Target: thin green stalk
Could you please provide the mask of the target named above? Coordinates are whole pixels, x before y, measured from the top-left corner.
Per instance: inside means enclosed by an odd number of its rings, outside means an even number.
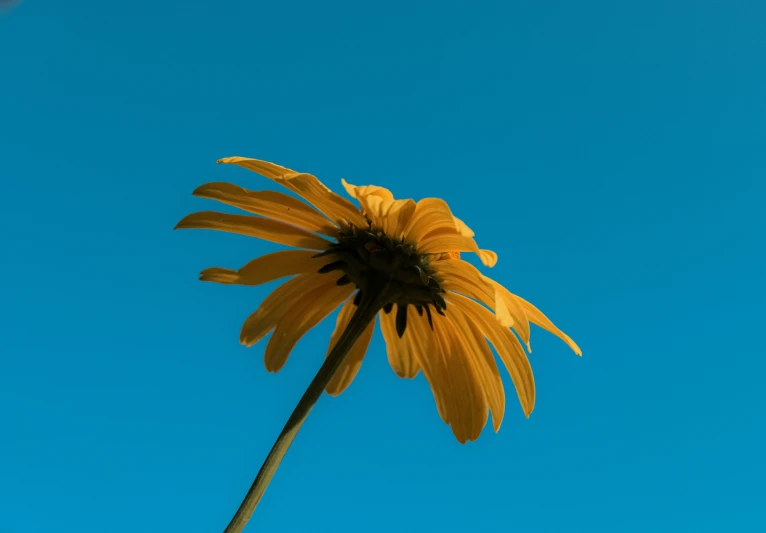
[[[240,533],[246,525],[283,458],[309,413],[336,372],[347,354],[355,342],[386,303],[383,299],[383,290],[364,292],[363,297],[338,341],[327,357],[295,408],[285,425],[263,464],[248,492],[224,533]]]

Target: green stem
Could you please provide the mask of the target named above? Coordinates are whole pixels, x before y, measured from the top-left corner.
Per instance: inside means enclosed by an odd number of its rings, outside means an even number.
[[[377,291],[365,291],[359,305],[339,339],[327,357],[295,408],[285,425],[263,464],[248,492],[224,533],[240,533],[248,521],[301,426],[353,345],[384,305],[383,296],[384,289]]]

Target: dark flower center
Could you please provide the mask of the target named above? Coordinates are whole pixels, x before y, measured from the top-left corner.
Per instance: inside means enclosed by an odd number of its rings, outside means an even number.
[[[337,240],[317,256],[332,255],[336,260],[322,267],[318,272],[323,273],[340,270],[345,274],[337,281],[338,285],[354,283],[359,290],[353,302],[358,305],[365,292],[377,287],[385,287],[385,301],[384,312],[390,313],[395,303],[397,306],[396,327],[397,333],[401,338],[406,328],[408,306],[412,305],[421,317],[424,311],[432,328],[431,305],[439,314],[443,314],[447,306],[442,295],[445,291],[441,289],[429,265],[432,259],[429,255],[418,253],[414,245],[404,243],[403,239],[393,240],[382,231],[373,227],[362,229],[352,226],[341,227]]]

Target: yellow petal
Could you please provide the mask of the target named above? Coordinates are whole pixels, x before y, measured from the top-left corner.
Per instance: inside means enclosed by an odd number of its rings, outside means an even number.
[[[297,227],[270,219],[244,215],[235,215],[208,211],[195,213],[185,217],[177,224],[176,229],[209,229],[245,235],[258,238],[285,245],[316,250],[325,250],[330,243],[317,235]]]
[[[360,369],[374,331],[375,322],[373,319],[353,345],[325,389],[328,394],[336,396],[342,393],[351,383]],[[353,298],[350,298],[341,309],[338,315],[335,329],[330,339],[327,355],[337,343],[357,308],[353,303]]]
[[[382,219],[382,227],[386,234],[393,239],[397,240],[403,237],[404,228],[413,214],[416,207],[416,203],[410,199],[400,200],[381,201],[377,216]]]
[[[460,306],[455,306],[450,309],[450,315],[456,324],[455,335],[469,361],[473,366],[488,403],[492,415],[494,432],[498,432],[504,416],[505,402],[505,395],[502,380],[493,353],[475,324],[465,316]]]
[[[514,295],[515,297],[523,308],[529,320],[534,324],[546,330],[562,339],[576,354],[581,356],[582,352],[576,343],[571,338],[558,328],[540,311],[531,303],[518,296]]]
[[[457,292],[481,302],[498,313],[498,319],[504,324],[513,324],[513,319],[504,306],[499,308],[496,304],[496,292],[491,280],[483,275],[471,264],[461,260],[452,259],[452,260],[431,261],[430,265],[436,275],[441,287],[448,291]]]
[[[341,304],[354,290],[353,284],[338,286],[334,284],[325,285],[305,294],[305,298],[295,302],[293,306],[289,309],[283,319],[278,322],[265,350],[264,359],[266,370],[270,372],[278,372],[285,363],[291,351],[300,338],[325,318]]]
[[[405,229],[414,215],[417,203],[413,199],[396,200],[389,214],[391,218],[396,217],[396,223],[394,227],[391,231],[395,239],[399,239],[403,237]]]
[[[331,256],[314,257],[316,252],[309,250],[285,250],[261,256],[249,262],[237,271],[216,267],[203,270],[199,280],[227,284],[234,284],[250,286],[255,286],[281,278],[298,274],[316,272],[324,265],[336,260]]]
[[[496,314],[498,321],[505,327],[512,327],[516,331],[527,346],[528,350],[532,351],[529,343],[530,337],[530,329],[527,315],[517,297],[500,284],[488,278],[495,290]],[[506,320],[508,316],[512,317],[511,321]]]
[[[383,187],[373,185],[361,186],[357,186],[350,184],[343,179],[342,178],[342,183],[348,194],[355,199],[359,200],[364,197],[372,195],[388,200],[393,200],[394,197],[391,191]]]
[[[235,270],[218,267],[211,267],[203,270],[200,274],[200,281],[212,282],[224,284],[239,284],[246,285],[246,283],[241,283],[239,274]]]
[[[356,186],[341,180],[348,194],[359,201],[365,214],[369,217],[373,225],[384,230],[387,236],[393,239],[401,238],[405,227],[409,222],[416,208],[416,204],[412,199],[395,200],[393,194],[387,189],[375,185],[361,186]]]
[[[496,253],[490,250],[485,250],[479,249],[474,239],[460,235],[456,233],[435,232],[425,236],[418,244],[417,246],[419,253],[467,252],[472,252],[477,254],[484,265],[492,268],[496,263],[498,258]]]
[[[450,424],[451,417],[455,410],[448,371],[441,353],[438,348],[436,332],[431,330],[425,316],[419,316],[413,312],[408,318],[408,323],[404,335],[409,337],[416,360],[431,388],[439,415],[445,423]],[[388,347],[389,338],[397,336],[395,331],[387,333],[383,319],[385,315],[381,312],[381,328]]]
[[[479,436],[488,419],[488,404],[474,368],[469,361],[469,357],[456,337],[457,326],[453,321],[453,315],[450,313],[445,316],[438,315],[434,316],[434,330],[437,343],[437,351],[435,358],[441,356],[451,392],[449,423],[456,438],[460,443],[476,440]]]
[[[475,234],[471,228],[466,225],[462,220],[458,218],[453,216],[456,228],[459,234],[466,237],[474,237]]]
[[[420,372],[420,366],[416,352],[424,350],[424,339],[419,339],[416,346],[413,346],[413,337],[417,328],[410,327],[413,323],[414,318],[410,317],[405,333],[401,339],[397,336],[395,325],[395,318],[398,306],[394,305],[390,313],[382,312],[378,314],[381,329],[385,342],[388,360],[391,367],[398,377],[412,379]]]
[[[404,229],[404,237],[408,242],[417,246],[419,251],[424,252],[421,248],[421,241],[428,233],[439,230],[446,229],[452,231],[457,231],[452,213],[444,200],[437,198],[426,198],[417,202],[413,213],[407,225]]]
[[[275,181],[302,197],[324,214],[335,223],[347,222],[365,228],[366,221],[360,212],[351,203],[327,188],[313,175],[297,172],[287,168],[264,161],[241,157],[229,157],[218,160],[219,163],[232,164],[248,169]]]
[[[223,203],[234,206],[255,214],[297,226],[310,231],[320,233],[332,237],[336,235],[337,229],[321,214],[296,198],[274,191],[262,191],[254,192],[229,183],[217,182],[203,185],[196,189],[193,194],[199,197],[217,200]]]
[[[503,362],[513,381],[522,407],[527,417],[533,411],[535,399],[535,390],[533,373],[526,354],[515,335],[508,329],[502,327],[497,321],[491,312],[474,301],[453,293],[450,297],[450,302],[463,310],[469,320],[472,320],[486,338],[494,347]]]
[[[336,283],[341,274],[334,272],[326,274],[307,273],[299,275],[287,281],[278,287],[264,299],[258,309],[247,318],[243,325],[240,336],[240,342],[244,345],[249,347],[255,344],[273,329],[283,318],[288,309],[292,308],[297,302],[305,301],[306,295],[314,289]]]

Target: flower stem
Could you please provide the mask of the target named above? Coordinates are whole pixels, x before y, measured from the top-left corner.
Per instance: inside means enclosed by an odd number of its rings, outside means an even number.
[[[357,308],[338,341],[332,349],[293,411],[264,462],[248,492],[224,533],[240,533],[251,516],[283,458],[309,413],[336,372],[347,354],[355,342],[386,303],[383,297],[384,289],[376,291],[365,290]]]

